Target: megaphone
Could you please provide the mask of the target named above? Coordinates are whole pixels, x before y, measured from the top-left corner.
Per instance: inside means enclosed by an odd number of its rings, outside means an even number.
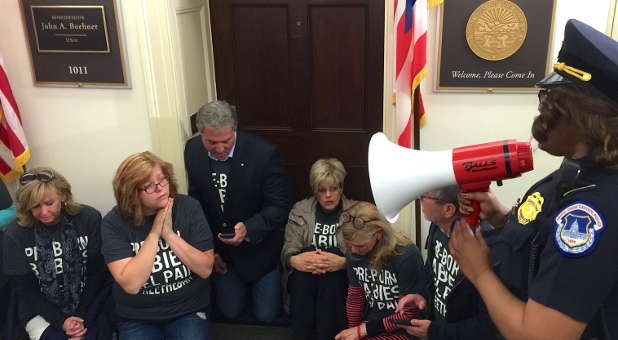
[[[395,222],[401,209],[424,193],[447,186],[457,184],[465,191],[488,191],[490,181],[516,177],[534,168],[530,143],[506,140],[455,148],[450,150],[434,151],[422,151],[405,148],[390,142],[383,133],[377,133],[372,136],[369,146],[368,161],[370,182],[376,205],[384,217],[390,222]],[[474,212],[466,217],[468,224],[473,227],[478,224],[479,202],[473,202]]]

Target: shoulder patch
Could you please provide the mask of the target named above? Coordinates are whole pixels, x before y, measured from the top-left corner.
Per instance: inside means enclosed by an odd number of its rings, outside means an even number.
[[[538,214],[542,211],[542,207],[544,202],[544,198],[542,196],[539,192],[535,192],[526,198],[526,201],[519,206],[517,215],[518,221],[521,225],[525,225],[535,220]]]
[[[554,240],[561,253],[570,257],[581,257],[591,252],[596,246],[605,227],[605,220],[601,213],[593,206],[587,202],[577,201],[563,208],[554,218]]]

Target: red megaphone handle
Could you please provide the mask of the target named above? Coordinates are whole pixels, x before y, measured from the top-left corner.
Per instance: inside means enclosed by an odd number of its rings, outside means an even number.
[[[479,223],[480,205],[478,201],[474,200],[471,201],[471,206],[473,210],[470,214],[464,216],[464,219],[470,227],[474,227],[478,225]]]
[[[471,200],[470,205],[471,203],[472,212],[464,217],[465,221],[467,222],[470,227],[474,227],[479,224],[480,206],[479,202],[475,200]],[[490,182],[477,182],[475,183],[468,183],[461,186],[462,190],[470,192],[478,191],[485,192],[489,191]]]

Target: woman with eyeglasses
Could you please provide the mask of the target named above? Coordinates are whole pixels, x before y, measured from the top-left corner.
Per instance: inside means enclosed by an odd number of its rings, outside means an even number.
[[[100,234],[101,214],[93,208],[73,201],[71,186],[63,176],[52,168],[39,167],[29,170],[20,177],[15,199],[17,218],[6,227],[3,252],[5,273],[11,276],[19,304],[18,315],[30,339],[95,339],[99,336],[111,336],[112,329],[104,318],[108,317],[104,307],[111,283],[100,252],[101,240]]]
[[[345,325],[345,303],[347,280],[345,269],[347,248],[343,240],[338,221],[342,211],[355,203],[343,196],[343,187],[346,171],[342,163],[334,158],[317,160],[310,169],[309,180],[314,195],[296,203],[290,212],[285,231],[285,239],[281,256],[284,270],[284,282],[283,287],[288,289],[291,302],[291,324],[294,339],[317,339],[321,340],[332,339]]]
[[[143,339],[209,339],[209,323],[206,316],[210,301],[210,280],[214,259],[212,234],[199,203],[189,196],[178,194],[172,166],[147,151],[130,156],[121,163],[113,180],[113,186],[117,204],[104,218],[102,223],[103,253],[109,269],[116,282],[113,290],[117,305],[117,312],[120,318],[119,327],[120,340]]]
[[[359,202],[344,211],[340,221],[343,237],[350,251],[347,261],[347,268],[349,283],[346,307],[348,327],[335,336],[335,340],[350,340],[369,339],[398,340],[409,339],[404,330],[391,320],[396,319],[409,321],[417,316],[418,311],[409,307],[403,308],[401,312],[395,313],[399,297],[408,294],[418,294],[423,291],[425,284],[422,259],[418,248],[408,239],[384,220],[375,205],[367,202]]]

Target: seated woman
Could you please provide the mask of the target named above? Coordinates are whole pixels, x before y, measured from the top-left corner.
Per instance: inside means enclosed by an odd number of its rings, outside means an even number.
[[[293,339],[332,339],[345,324],[345,303],[347,280],[345,269],[346,260],[344,256],[346,249],[338,223],[341,212],[354,203],[343,196],[343,185],[346,171],[339,159],[318,159],[311,167],[309,178],[314,195],[295,204],[289,215],[281,257],[285,271],[284,276],[291,299],[291,311]]]
[[[177,188],[171,164],[163,161],[149,151],[128,156],[120,165],[113,180],[113,186],[117,205],[104,217],[102,225],[103,255],[110,271],[116,282],[113,291],[120,320],[119,325],[120,340],[141,339],[209,339],[209,325],[206,315],[210,300],[210,279],[214,258],[212,234],[199,203],[191,197],[177,194]]]
[[[395,313],[399,297],[413,292],[421,293],[425,285],[422,260],[419,250],[405,237],[384,220],[375,206],[367,202],[359,202],[343,212],[340,221],[343,237],[351,253],[347,265],[349,284],[346,309],[349,328],[343,330],[336,335],[336,340],[357,340],[362,338],[391,340],[408,339],[404,331],[396,324],[389,321],[391,319],[402,319],[409,320],[415,317],[418,311],[406,308],[401,312]]]
[[[70,185],[62,175],[53,169],[40,167],[29,170],[20,177],[20,185],[16,192],[16,219],[6,226],[3,251],[4,272],[11,277],[19,304],[18,315],[31,339],[94,339],[111,335],[112,329],[100,319],[108,316],[102,308],[105,304],[111,282],[100,252],[100,236],[101,214],[93,208],[73,201]]]

